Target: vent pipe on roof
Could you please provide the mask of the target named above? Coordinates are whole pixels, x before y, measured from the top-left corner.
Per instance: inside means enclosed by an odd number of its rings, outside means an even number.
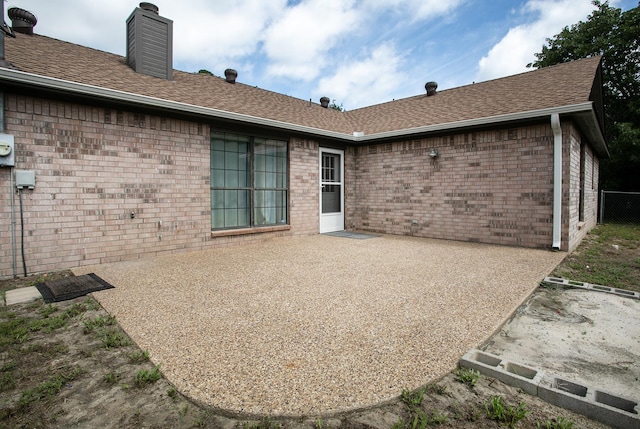
[[[331,100],[327,97],[321,97],[320,99],[320,103],[323,108],[328,108],[330,101]]]
[[[155,5],[151,3],[145,2],[141,2],[139,5],[141,9],[152,12],[152,13],[159,14],[159,8]]]
[[[224,71],[225,77],[226,82],[233,84],[235,84],[238,74],[236,70],[232,69],[229,68]]]
[[[436,82],[430,81],[425,84],[425,88],[427,92],[427,96],[431,96],[436,94],[437,84]]]
[[[37,17],[32,13],[26,10],[17,7],[13,7],[8,9],[7,13],[9,17],[12,21],[12,27],[13,31],[25,34],[32,35],[33,33],[33,28],[37,23]]]

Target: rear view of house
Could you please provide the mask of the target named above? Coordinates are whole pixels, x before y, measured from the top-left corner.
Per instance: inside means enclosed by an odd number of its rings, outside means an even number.
[[[141,3],[126,20],[127,56],[123,57],[35,34],[30,13],[13,8],[13,36],[4,35],[4,60],[0,68],[1,115],[0,156],[0,213],[4,219],[0,233],[0,278],[15,275],[23,265],[32,273],[175,252],[234,245],[281,236],[310,235],[343,229],[571,251],[596,223],[599,159],[609,156],[603,133],[600,57],[589,58],[500,79],[439,91],[432,81],[416,96],[346,112],[244,84],[236,70],[227,70],[224,78],[173,70],[172,22],[150,3]]]

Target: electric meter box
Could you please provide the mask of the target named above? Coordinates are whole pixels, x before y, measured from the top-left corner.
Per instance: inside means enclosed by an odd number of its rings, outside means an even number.
[[[0,167],[14,167],[14,136],[6,134],[0,134]]]

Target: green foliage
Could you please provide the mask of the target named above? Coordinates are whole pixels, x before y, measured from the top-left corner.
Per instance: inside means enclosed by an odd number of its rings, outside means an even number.
[[[122,331],[118,330],[106,330],[102,332],[101,339],[104,347],[107,349],[123,347],[127,346],[131,344],[130,340],[126,337]]]
[[[411,391],[403,389],[400,397],[402,402],[406,405],[410,412],[411,412],[418,408],[422,403],[424,396],[424,389],[419,389],[415,391]]]
[[[558,417],[552,421],[547,420],[543,425],[539,421],[537,424],[537,429],[573,429],[573,421],[567,420],[562,417]]]
[[[342,112],[346,111],[345,110],[342,103],[339,105],[337,105],[335,100],[333,100],[328,106],[328,108]]]
[[[529,413],[526,409],[526,405],[523,401],[517,408],[513,406],[509,407],[503,402],[502,396],[495,396],[491,398],[489,403],[485,403],[485,410],[488,418],[503,423],[507,424],[509,428],[514,428],[517,422],[525,418]]]
[[[19,408],[24,408],[33,402],[42,400],[55,395],[61,390],[63,386],[79,377],[84,372],[79,368],[71,368],[54,375],[48,380],[40,384],[34,388],[23,392],[22,393],[18,401]]]
[[[120,378],[120,375],[114,372],[109,372],[103,376],[103,380],[106,384],[110,384],[113,385],[117,384]]]
[[[538,68],[583,58],[599,55],[603,56],[602,67],[602,81],[604,92],[606,139],[612,156],[602,162],[601,189],[628,191],[640,190],[640,176],[636,173],[640,167],[640,42],[637,32],[640,27],[640,6],[636,7],[624,12],[620,9],[609,6],[608,2],[592,1],[597,9],[585,20],[565,28],[558,34],[547,40],[540,53],[536,53],[537,60],[528,65]]]
[[[472,387],[476,385],[480,377],[480,372],[472,369],[462,368],[458,367],[455,371],[456,379],[462,383],[467,384]]]
[[[159,369],[159,365],[150,370],[141,370],[136,373],[134,381],[134,385],[139,388],[142,388],[149,384],[152,384],[161,379],[162,375]]]
[[[84,321],[84,325],[83,332],[84,334],[88,334],[95,331],[98,328],[114,325],[115,323],[115,318],[109,315],[107,316],[98,316],[93,319],[89,319]]]
[[[149,355],[147,351],[136,350],[128,355],[129,359],[132,363],[141,363],[149,360]]]

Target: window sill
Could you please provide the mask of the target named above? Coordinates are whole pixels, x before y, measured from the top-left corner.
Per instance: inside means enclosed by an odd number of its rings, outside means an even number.
[[[291,229],[291,225],[276,225],[272,226],[247,228],[224,230],[212,231],[211,236],[212,238],[233,236],[242,235],[263,233],[272,232],[283,231],[287,231]]]
[[[577,226],[578,230],[580,230],[585,226],[585,222],[581,221],[580,221]]]

